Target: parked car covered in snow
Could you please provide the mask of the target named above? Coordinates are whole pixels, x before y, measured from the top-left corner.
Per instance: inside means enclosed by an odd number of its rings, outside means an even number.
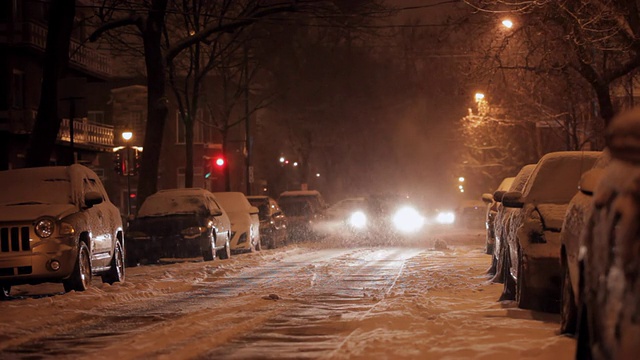
[[[515,177],[508,177],[503,179],[493,195],[489,193],[482,194],[482,199],[487,205],[485,219],[486,233],[485,250],[486,254],[493,254],[495,245],[495,219],[498,211],[499,199],[494,198],[494,194],[502,194],[507,191],[508,191]]]
[[[607,131],[607,140],[612,159],[604,171],[593,193],[593,209],[582,235],[579,260],[582,264],[581,310],[579,320],[577,358],[604,359],[636,359],[640,353],[639,335],[640,331],[640,250],[640,110],[636,108],[619,116],[613,120]]]
[[[593,192],[610,160],[608,152],[604,151],[593,168],[583,174],[579,184],[577,193],[571,200],[566,212],[561,232],[561,248],[560,257],[562,269],[561,318],[561,333],[574,334],[576,329],[578,302],[580,296],[578,286],[580,277],[578,261],[581,235],[591,213],[592,206]]]
[[[0,260],[0,299],[9,296],[11,286],[22,284],[37,284],[45,282],[62,282],[66,291],[83,291],[89,287],[93,275],[100,275],[103,282],[111,283],[124,281],[125,271],[124,266],[123,229],[119,211],[110,201],[98,176],[90,169],[81,165],[73,165],[66,167],[47,167],[0,171]]]
[[[148,197],[141,206],[137,217],[131,224],[127,230],[126,237],[126,246],[127,264],[134,265],[144,259],[149,263],[155,263],[161,258],[197,257],[202,256],[205,261],[212,261],[217,256],[223,259],[228,259],[230,255],[230,223],[227,215],[217,202],[213,194],[207,190],[195,188],[162,190]]]
[[[252,206],[257,207],[260,224],[259,232],[261,245],[267,248],[272,249],[279,247],[285,244],[287,239],[287,220],[286,216],[275,200],[267,196],[246,196]]]
[[[322,196],[317,190],[298,190],[296,191],[286,191],[280,194],[278,199],[278,203],[288,218],[289,230],[289,237],[295,240],[304,240],[309,238],[318,236],[317,225],[324,220],[324,216],[326,205]]]
[[[504,246],[505,240],[508,235],[509,225],[511,216],[519,209],[503,207],[502,198],[504,194],[509,191],[515,191],[522,192],[527,181],[535,168],[536,164],[530,164],[523,167],[513,179],[510,183],[509,187],[505,190],[498,190],[493,194],[496,201],[496,215],[494,215],[494,244],[492,256],[492,262],[488,274],[495,274],[493,282],[502,283],[504,277],[502,260],[504,257]]]
[[[550,153],[542,157],[528,180],[523,192],[507,192],[502,198],[502,202],[505,207],[520,209],[510,218],[508,237],[506,239],[504,270],[505,277],[504,286],[504,294],[515,294],[515,299],[521,308],[555,312],[559,311],[561,281],[560,256],[560,232],[568,204],[574,194],[583,173],[592,168],[601,152],[566,151]]]
[[[216,192],[214,194],[219,203],[225,210],[229,217],[231,224],[231,250],[236,251],[247,251],[251,252],[262,249],[260,234],[259,209],[251,205],[243,193],[239,192]]]
[[[472,228],[479,229],[486,227],[486,208],[485,204],[478,200],[471,200],[463,202],[457,210],[456,217],[456,223],[457,225],[472,229]]]

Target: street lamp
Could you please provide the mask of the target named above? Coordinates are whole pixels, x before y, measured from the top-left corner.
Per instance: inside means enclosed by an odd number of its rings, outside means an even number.
[[[131,168],[130,145],[129,141],[132,139],[133,135],[132,131],[128,130],[122,131],[122,137],[125,142],[126,146],[127,156],[126,170],[127,182],[127,219],[129,219],[131,212],[131,189],[130,178],[132,174]]]
[[[513,27],[514,23],[509,19],[504,19],[502,22],[502,24],[505,28],[510,29]]]
[[[462,183],[463,181],[464,183],[465,179],[464,177],[460,177],[459,176],[458,181]]]
[[[478,92],[475,94],[475,98],[476,102],[481,102],[485,97],[484,93]]]
[[[286,158],[285,160],[285,158],[281,156],[279,159],[280,164],[281,163],[285,163]]]

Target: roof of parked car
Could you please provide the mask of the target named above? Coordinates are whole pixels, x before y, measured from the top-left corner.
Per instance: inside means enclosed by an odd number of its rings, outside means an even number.
[[[280,197],[287,196],[318,196],[321,194],[316,190],[295,190],[291,191],[286,191],[280,194]]]
[[[250,212],[251,205],[246,197],[243,193],[239,192],[215,192],[214,194],[216,198],[220,204],[228,213],[239,212]]]
[[[175,214],[184,214],[201,213],[219,208],[213,201],[213,196],[209,191],[199,188],[189,188],[187,189],[170,189],[162,190],[148,197],[142,205],[138,213],[138,217],[148,217],[163,216]]]

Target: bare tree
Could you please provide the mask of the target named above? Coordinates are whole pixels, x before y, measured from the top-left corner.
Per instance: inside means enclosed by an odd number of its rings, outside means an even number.
[[[494,25],[487,28],[489,32],[500,33],[491,37],[492,41],[477,41],[475,45],[486,50],[484,60],[495,69],[512,70],[524,70],[536,73],[552,74],[567,71],[577,74],[592,88],[599,107],[599,114],[607,124],[614,115],[615,111],[611,97],[611,84],[640,66],[640,14],[637,2],[633,0],[614,1],[610,0],[579,1],[567,0],[520,1],[506,0],[491,1],[485,0],[465,0],[476,12],[476,17]],[[507,16],[512,16],[515,26],[509,31],[498,31],[496,24]]]
[[[185,36],[174,40],[172,44],[167,44],[165,35],[167,10],[172,9],[178,0],[173,0],[169,9],[169,0],[152,0],[142,3],[130,1],[112,0],[106,2],[96,11],[104,23],[89,37],[93,42],[108,32],[126,27],[134,27],[137,35],[142,39],[147,81],[148,93],[147,101],[148,113],[144,143],[144,150],[141,167],[137,201],[139,206],[150,195],[156,192],[157,188],[158,169],[163,133],[168,113],[166,91],[167,64],[172,62],[184,51],[200,43],[210,41],[211,37],[217,34],[236,31],[265,17],[296,10],[298,1],[270,2],[266,4],[257,0],[248,0],[238,13],[211,22],[199,29],[187,32]]]
[[[29,167],[48,166],[50,159],[60,127],[61,120],[58,116],[58,81],[67,70],[69,59],[70,40],[76,11],[75,1],[55,1],[51,4],[43,69],[42,87],[40,94],[40,101],[34,127],[30,139],[26,156],[26,165]]]

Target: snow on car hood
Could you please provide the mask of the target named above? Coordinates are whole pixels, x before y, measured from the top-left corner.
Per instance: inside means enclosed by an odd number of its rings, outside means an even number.
[[[252,223],[251,217],[250,217],[249,213],[245,212],[226,212],[230,220],[231,226],[231,230],[235,232],[236,231],[242,231],[242,229],[246,229],[250,227]]]
[[[78,211],[77,207],[71,204],[36,204],[14,205],[10,204],[8,205],[0,205],[0,219],[5,222],[9,222],[32,221],[45,216],[61,219]]]
[[[537,206],[537,210],[538,210],[541,216],[546,229],[556,230],[560,231],[562,227],[568,205],[569,204],[542,204]]]

